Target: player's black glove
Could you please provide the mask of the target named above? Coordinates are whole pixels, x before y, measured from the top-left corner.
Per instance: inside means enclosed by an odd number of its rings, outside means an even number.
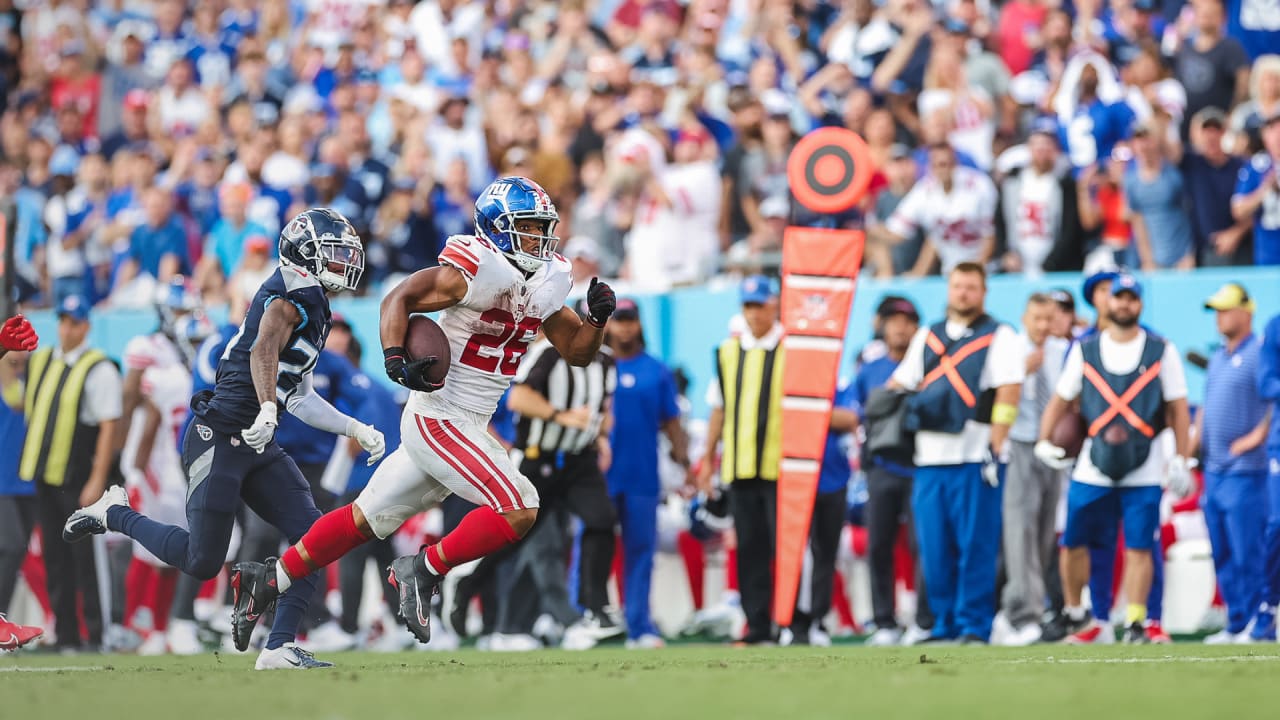
[[[587,318],[588,322],[597,327],[603,327],[616,308],[616,296],[612,288],[607,284],[593,277],[587,292],[586,299],[588,309]]]
[[[384,362],[386,373],[391,380],[411,390],[431,393],[440,389],[444,386],[443,381],[433,382],[427,379],[427,370],[438,362],[438,358],[432,356],[417,360],[410,360],[407,351],[402,347],[384,348]]]

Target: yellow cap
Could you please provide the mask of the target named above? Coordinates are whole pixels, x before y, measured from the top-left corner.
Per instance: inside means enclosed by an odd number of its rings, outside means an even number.
[[[1221,311],[1236,309],[1244,309],[1252,313],[1256,308],[1255,303],[1243,286],[1237,283],[1226,283],[1217,292],[1205,301],[1204,305],[1206,309]]]

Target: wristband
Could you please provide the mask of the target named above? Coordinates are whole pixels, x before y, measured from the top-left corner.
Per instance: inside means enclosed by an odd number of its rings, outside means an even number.
[[[992,409],[991,420],[992,424],[1007,425],[1012,425],[1017,418],[1018,414],[1017,406],[1007,403],[995,403]]]
[[[394,346],[392,347],[384,348],[384,360],[389,360],[398,357],[407,360],[408,356],[406,349],[401,346]]]

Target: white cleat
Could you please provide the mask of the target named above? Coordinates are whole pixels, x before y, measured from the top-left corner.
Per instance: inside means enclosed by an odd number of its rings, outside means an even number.
[[[808,636],[809,645],[815,647],[830,647],[832,643],[830,635],[820,627],[811,627]]]
[[[333,667],[333,664],[325,661],[318,660],[309,652],[300,648],[295,643],[288,643],[276,649],[263,649],[256,660],[255,670],[272,670],[279,669],[294,670],[317,669]]]
[[[123,486],[115,485],[108,488],[99,500],[71,514],[64,525],[62,536],[65,543],[77,542],[91,535],[102,534],[107,531],[106,514],[109,508],[116,506],[129,507],[128,495]]]
[[[666,644],[663,638],[655,634],[645,634],[636,638],[627,640],[625,644],[626,649],[644,650],[665,648]]]
[[[317,627],[307,634],[306,641],[307,646],[316,652],[339,652],[353,650],[357,644],[357,638],[352,634],[345,632],[336,621],[330,620]]]
[[[869,636],[865,644],[870,647],[886,647],[898,645],[901,641],[904,633],[899,629],[895,627],[885,627],[878,629]]]
[[[560,646],[563,650],[579,651],[591,649],[597,645],[596,636],[590,620],[584,617],[575,622],[565,629]]]
[[[162,632],[151,632],[138,648],[136,653],[140,656],[157,656],[166,654],[168,651],[166,634]]]
[[[495,652],[527,652],[543,649],[543,644],[530,634],[499,634],[495,633],[492,637],[489,644],[489,650]]]
[[[1236,644],[1240,643],[1241,637],[1248,637],[1247,633],[1232,633],[1225,629],[1204,637],[1204,644],[1209,645],[1219,645]]]
[[[917,645],[931,638],[932,634],[932,629],[925,629],[913,624],[903,634],[899,643],[904,646],[912,646]]]
[[[176,655],[195,655],[203,652],[204,648],[198,637],[198,628],[195,621],[171,619],[167,633],[167,639],[170,652]]]

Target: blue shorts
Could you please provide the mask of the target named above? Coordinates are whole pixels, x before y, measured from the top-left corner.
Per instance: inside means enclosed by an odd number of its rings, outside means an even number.
[[[1159,505],[1163,491],[1159,486],[1117,487],[1092,485],[1072,480],[1068,488],[1066,526],[1061,544],[1067,548],[1086,547],[1115,547],[1119,523],[1123,520],[1125,547],[1132,550],[1153,550],[1159,519]]]

